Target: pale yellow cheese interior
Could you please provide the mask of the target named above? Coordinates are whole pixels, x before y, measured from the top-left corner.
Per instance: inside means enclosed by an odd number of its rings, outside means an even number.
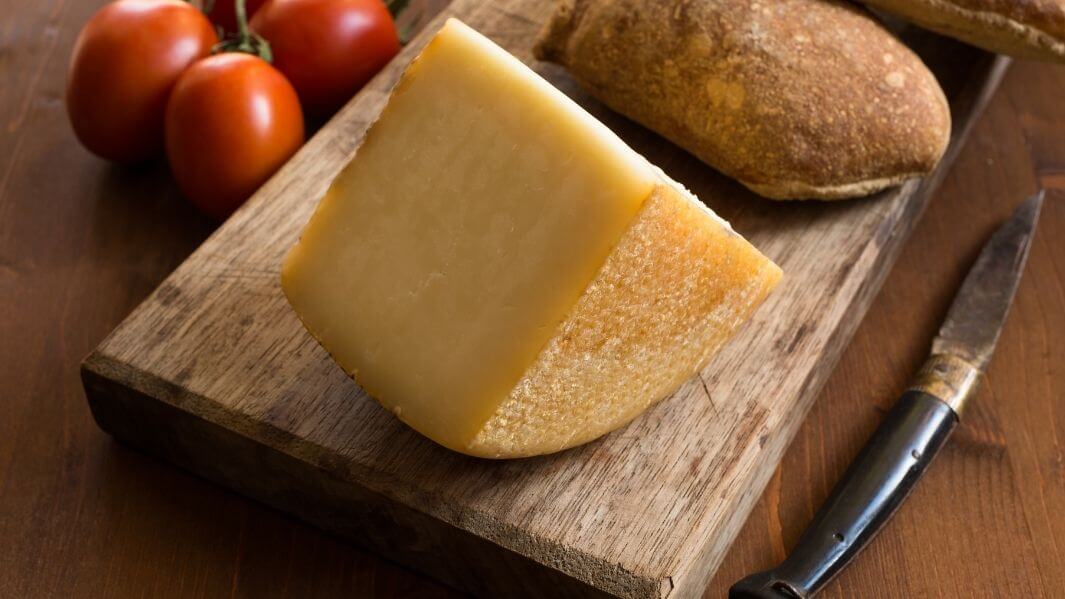
[[[338,175],[283,266],[282,283],[286,296],[310,332],[363,388],[410,426],[442,445],[477,456],[510,457],[555,451],[592,439],[621,425],[689,377],[750,313],[780,275],[775,266],[577,105],[498,46],[456,20],[449,20],[407,71],[351,163]],[[677,289],[659,288],[667,271]]]

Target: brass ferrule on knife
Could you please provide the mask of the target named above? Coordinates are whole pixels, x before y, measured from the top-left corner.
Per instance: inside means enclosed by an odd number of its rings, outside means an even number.
[[[917,374],[909,389],[926,393],[933,396],[947,404],[959,417],[968,401],[975,393],[982,375],[980,369],[962,358],[949,354],[932,354]]]

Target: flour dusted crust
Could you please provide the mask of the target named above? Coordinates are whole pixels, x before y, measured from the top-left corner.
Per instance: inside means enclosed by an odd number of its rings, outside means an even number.
[[[548,453],[579,445],[622,426],[670,393],[699,370],[752,313],[782,276],[779,268],[692,197],[668,182],[658,186],[551,340],[465,451],[483,457],[516,457]]]
[[[862,0],[867,4],[896,14],[925,27],[989,50],[1014,56],[1047,61],[1065,62],[1065,0]]]
[[[868,194],[931,171],[944,153],[950,134],[950,111],[940,86],[919,58],[864,10],[838,0],[562,0],[536,48],[537,57],[562,64],[593,95],[617,111],[653,129],[756,192],[774,199],[836,199]]]

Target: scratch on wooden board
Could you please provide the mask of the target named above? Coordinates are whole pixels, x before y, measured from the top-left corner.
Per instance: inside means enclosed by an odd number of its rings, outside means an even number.
[[[717,411],[717,407],[714,401],[705,379],[700,371],[697,375],[700,382],[712,409],[716,412]]]

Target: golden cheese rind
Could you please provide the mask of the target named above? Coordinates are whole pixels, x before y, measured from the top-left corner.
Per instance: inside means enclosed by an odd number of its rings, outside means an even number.
[[[927,28],[992,51],[1014,56],[1045,61],[1065,62],[1065,0],[863,0],[865,4],[888,11]]]
[[[931,171],[943,154],[950,136],[950,111],[939,84],[918,57],[863,10],[836,0],[766,0],[746,2],[727,0],[562,0],[536,48],[537,57],[563,64],[589,92],[614,109],[656,131],[758,193],[774,199],[835,199],[868,194]]]
[[[659,185],[546,347],[464,452],[483,457],[518,457],[549,453],[579,445],[621,427],[659,401],[698,371],[749,317],[781,277],[780,269],[693,199],[669,184]]]

